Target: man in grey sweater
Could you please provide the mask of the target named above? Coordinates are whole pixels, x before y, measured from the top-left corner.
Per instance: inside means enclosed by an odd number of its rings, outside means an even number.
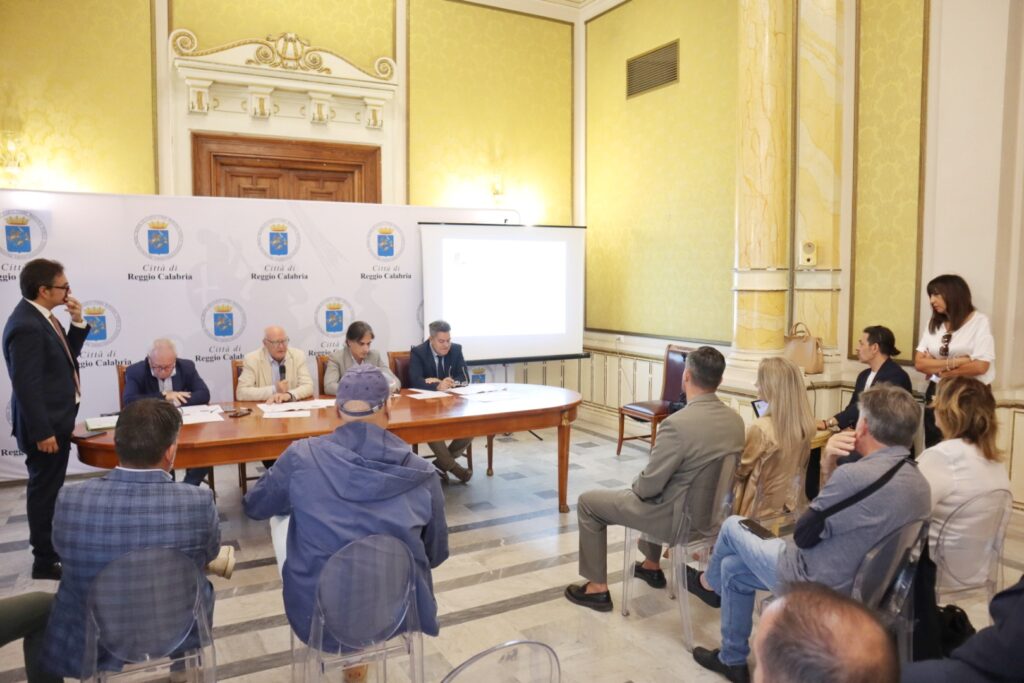
[[[762,539],[741,525],[741,517],[730,517],[723,525],[706,572],[700,573],[688,567],[687,588],[710,606],[721,607],[722,649],[694,648],[695,661],[733,681],[749,681],[748,657],[755,592],[759,590],[774,591],[779,585],[812,580],[846,594],[851,591],[855,573],[868,550],[891,533],[910,522],[927,518],[930,513],[930,488],[908,455],[920,418],[920,408],[907,390],[883,383],[864,392],[860,398],[860,415],[856,429],[856,450],[864,456],[860,461],[838,469],[809,507],[820,512],[863,491],[905,460],[893,477],[878,490],[858,502],[826,518],[819,542],[799,548],[792,539]]]
[[[744,444],[744,426],[740,416],[715,396],[725,368],[725,358],[715,348],[704,346],[688,354],[682,379],[688,406],[662,421],[648,466],[636,477],[631,488],[617,491],[598,490],[583,492],[578,501],[580,574],[589,580],[586,584],[568,586],[564,596],[573,603],[600,611],[611,611],[613,607],[607,585],[607,526],[619,524],[642,531],[654,538],[669,541],[682,510],[675,503],[684,495],[698,495],[710,499],[713,492],[690,490],[690,486],[702,466],[730,455],[739,454]],[[643,540],[640,545],[646,561],[636,563],[635,575],[658,589],[664,587],[667,581],[660,567],[661,545]]]

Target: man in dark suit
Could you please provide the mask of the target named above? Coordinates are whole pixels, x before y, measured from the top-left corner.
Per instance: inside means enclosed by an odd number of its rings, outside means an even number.
[[[192,361],[178,358],[173,342],[168,339],[156,339],[146,359],[130,366],[125,373],[125,387],[123,397],[123,406],[144,398],[164,399],[176,406],[204,405],[209,403],[210,394],[207,386],[198,373]],[[213,471],[209,468],[188,468],[184,482],[198,487],[203,479]]]
[[[858,343],[857,349],[858,359],[869,366],[857,376],[853,394],[847,407],[828,420],[820,421],[818,427],[823,430],[831,428],[837,431],[852,428],[856,425],[859,415],[859,397],[861,393],[875,384],[886,383],[901,387],[912,393],[912,385],[908,374],[891,358],[900,354],[895,345],[894,333],[888,328],[880,325],[865,327]]]
[[[456,383],[468,381],[468,371],[460,345],[451,342],[450,325],[442,319],[429,324],[430,338],[426,341],[410,349],[409,384],[411,388],[436,391],[446,391],[454,387]],[[436,457],[435,464],[442,472],[452,474],[464,483],[469,481],[473,472],[456,463],[456,458],[464,454],[472,439],[457,439],[447,444],[443,440],[427,443]]]
[[[3,353],[13,388],[12,411],[12,430],[20,450],[25,453],[28,472],[27,505],[30,539],[34,557],[32,579],[61,580],[61,563],[50,538],[55,501],[64,482],[70,449],[70,440],[81,398],[78,358],[89,331],[79,301],[70,295],[70,286],[61,263],[45,259],[36,259],[26,263],[19,276],[22,299],[9,317],[3,333]],[[63,304],[71,316],[71,326],[66,332],[52,311]]]
[[[53,604],[44,641],[43,662],[53,673],[76,679],[80,678],[86,625],[86,598],[94,578],[108,563],[134,550],[152,547],[174,548],[188,555],[201,570],[217,556],[220,546],[219,520],[211,490],[175,484],[168,473],[176,455],[178,434],[182,423],[180,412],[165,400],[138,400],[122,410],[113,436],[120,466],[103,476],[64,489],[58,498],[53,527],[54,542],[66,567]],[[104,651],[97,662],[100,670],[117,670],[122,662]],[[208,608],[212,610],[214,594],[209,580],[204,582]]]

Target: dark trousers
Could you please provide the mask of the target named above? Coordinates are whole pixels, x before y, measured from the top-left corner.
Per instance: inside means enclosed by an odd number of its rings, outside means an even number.
[[[59,492],[65,481],[70,449],[70,435],[62,437],[58,436],[58,452],[53,454],[41,452],[32,444],[19,443],[19,447],[27,455],[26,464],[29,476],[27,488],[27,513],[29,528],[29,538],[34,558],[34,564],[41,567],[58,562],[59,558],[52,544],[51,533],[56,500]]]
[[[934,411],[932,407],[933,398],[937,389],[937,383],[933,382],[929,382],[925,396],[925,406],[923,419],[925,442],[925,448],[929,448],[937,444],[943,440],[943,435],[936,425]]]
[[[7,598],[0,600],[0,611],[4,615],[0,622],[0,647],[18,639],[23,639],[23,648],[26,676],[29,683],[61,683],[64,678],[45,672],[41,667],[40,657],[43,638],[53,598],[51,593],[35,592]]]
[[[199,486],[205,477],[212,473],[212,467],[208,467],[204,468],[187,468],[185,474],[183,482],[195,486]]]

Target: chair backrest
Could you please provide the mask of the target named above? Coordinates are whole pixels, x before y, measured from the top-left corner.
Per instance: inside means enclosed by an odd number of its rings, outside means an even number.
[[[126,375],[127,369],[131,366],[128,364],[119,364],[115,366],[117,374],[119,408],[124,409],[124,395],[126,380]]]
[[[870,608],[880,608],[884,600],[891,601],[900,599],[900,604],[890,611],[897,612],[902,608],[902,600],[910,588],[909,583],[912,578],[903,570],[915,565],[927,538],[928,523],[926,519],[912,521],[890,533],[869,550],[862,561],[854,577],[852,592],[852,597]]]
[[[691,349],[677,345],[669,344],[666,348],[663,377],[662,392],[661,400],[670,401],[677,401],[682,393],[682,379],[685,366],[686,356]]]
[[[1005,488],[979,494],[958,506],[943,522],[938,534],[935,551],[935,561],[942,575],[963,586],[980,584],[987,580],[994,580],[993,574],[998,568],[1007,527],[1012,511],[1012,493]]]
[[[325,651],[336,651],[333,640],[344,649],[360,650],[386,641],[401,631],[419,631],[415,599],[416,572],[412,553],[406,545],[394,537],[383,535],[372,535],[350,543],[334,554],[325,564],[318,579],[317,592],[309,645]]]
[[[240,359],[233,359],[231,362],[231,369],[233,400],[237,401],[237,391],[238,383],[244,364],[244,360]]]
[[[410,351],[388,351],[389,368],[393,374],[397,377],[400,382],[402,387],[409,387],[409,375]]]
[[[200,615],[206,615],[202,593],[203,579],[194,561],[181,551],[170,548],[147,548],[130,552],[110,562],[94,579],[89,589],[86,606],[87,622],[100,645],[115,657],[126,662],[139,662],[167,657],[179,649],[193,630]],[[89,656],[90,646],[88,642],[85,655]],[[95,658],[95,643],[91,652]]]
[[[318,387],[319,395],[325,395],[325,386],[324,382],[326,367],[329,360],[329,355],[316,355],[316,365],[318,381]]]
[[[698,538],[710,538],[716,535],[727,516],[732,513],[733,503],[733,479],[740,455],[736,452],[714,460],[704,465],[698,470],[685,495],[677,504],[681,506],[681,514],[677,514],[678,526],[673,535],[672,543],[687,543]]]
[[[497,682],[515,681],[519,683],[560,683],[560,664],[556,653],[550,646],[536,641],[511,641],[485,650],[471,657],[446,675],[442,683],[464,682],[473,683],[482,681]]]

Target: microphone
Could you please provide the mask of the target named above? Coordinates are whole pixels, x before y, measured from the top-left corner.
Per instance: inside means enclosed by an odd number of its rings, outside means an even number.
[[[286,365],[282,364],[280,366],[280,376],[281,380],[287,379],[286,378]]]

